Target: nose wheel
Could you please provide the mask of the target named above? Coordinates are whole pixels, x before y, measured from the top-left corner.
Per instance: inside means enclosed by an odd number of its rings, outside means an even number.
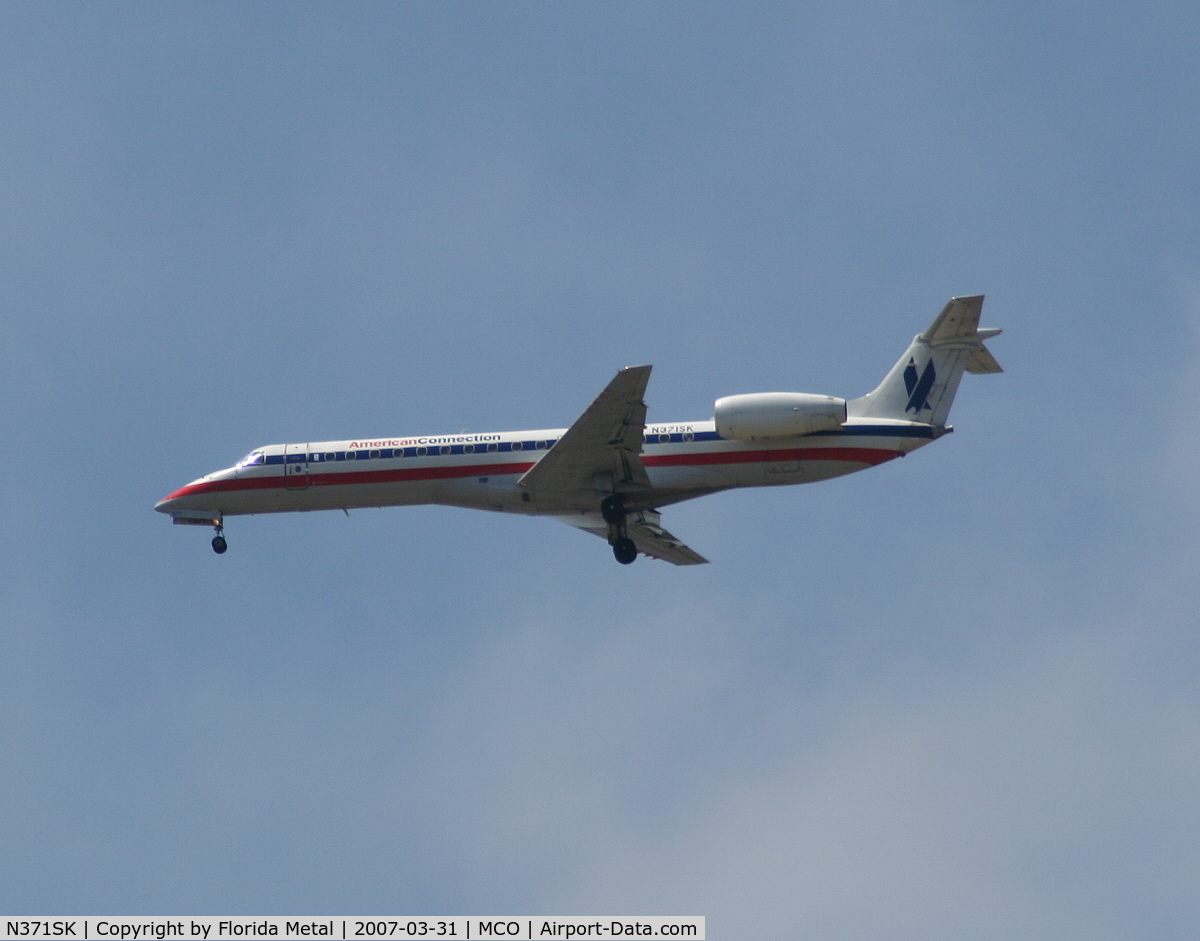
[[[214,552],[221,555],[227,551],[228,545],[226,540],[223,535],[223,525],[218,523],[214,528],[216,534],[212,540],[211,545]]]

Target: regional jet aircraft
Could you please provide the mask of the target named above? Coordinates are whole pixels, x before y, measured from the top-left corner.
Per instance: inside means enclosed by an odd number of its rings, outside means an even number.
[[[978,328],[983,296],[953,297],[927,330],[919,334],[874,392],[852,400],[806,393],[776,392],[735,395],[716,400],[713,420],[647,424],[644,397],[651,365],[624,367],[570,428],[496,433],[393,437],[272,445],[256,449],[232,467],[211,473],[171,493],[155,507],[178,523],[214,527],[213,551],[225,553],[224,518],[234,515],[424,504],[435,504],[554,517],[607,540],[618,562],[629,565],[639,553],[682,566],[707,562],[661,526],[661,507],[730,488],[807,483],[843,475],[899,458],[953,430],[945,423],[963,371],[994,374],[1002,370],[982,342],[1002,331]]]

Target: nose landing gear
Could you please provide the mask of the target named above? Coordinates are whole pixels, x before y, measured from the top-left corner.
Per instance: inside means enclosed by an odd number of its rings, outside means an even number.
[[[622,494],[612,494],[601,501],[601,514],[608,526],[608,539],[617,562],[624,565],[630,564],[636,560],[638,551],[634,541],[628,537],[626,523],[627,515]]]
[[[222,554],[226,552],[228,545],[226,540],[223,535],[223,524],[219,522],[213,527],[216,534],[211,542],[213,551],[218,554]]]

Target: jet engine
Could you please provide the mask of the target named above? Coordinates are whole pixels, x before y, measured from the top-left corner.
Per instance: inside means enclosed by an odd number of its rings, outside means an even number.
[[[841,398],[816,394],[775,392],[737,395],[724,397],[715,401],[714,412],[717,433],[727,439],[751,441],[798,436],[839,427],[847,418],[847,402]]]

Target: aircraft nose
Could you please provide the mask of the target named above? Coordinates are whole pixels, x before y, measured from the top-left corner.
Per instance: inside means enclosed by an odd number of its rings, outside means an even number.
[[[155,505],[155,510],[162,513],[171,513],[176,510],[194,508],[195,498],[204,493],[209,480],[208,478],[201,478],[180,488],[158,501]]]

